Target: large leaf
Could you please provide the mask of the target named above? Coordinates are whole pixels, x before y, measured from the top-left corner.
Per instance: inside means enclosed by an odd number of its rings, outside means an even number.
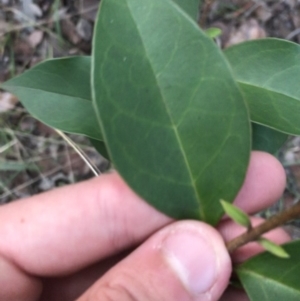
[[[38,119],[48,125],[66,132],[76,133],[85,135],[95,139],[102,140],[102,136],[91,101],[90,82],[90,57],[74,57],[72,58],[56,59],[47,61],[42,63],[19,76],[10,80],[2,85],[3,88],[13,93],[18,97],[29,112]]]
[[[274,154],[277,152],[287,139],[288,135],[284,133],[275,130],[258,124],[252,123],[252,148],[253,150],[257,150],[264,151],[269,153]]]
[[[182,10],[183,10],[189,15],[190,15],[196,22],[198,18],[200,3],[203,1],[195,0],[173,0],[176,4],[180,6]]]
[[[300,45],[287,41],[275,39],[263,39],[242,43],[227,49],[225,53],[233,69],[236,78],[243,92],[250,109],[251,120],[289,134],[300,135],[300,91],[299,87],[300,69]]]
[[[223,213],[219,200],[223,198],[229,201],[233,200],[243,182],[249,159],[250,139],[250,126],[246,106],[220,50],[178,6],[169,0],[103,0],[96,25],[92,63],[92,81],[95,105],[109,154],[115,166],[130,186],[146,200],[162,211],[175,218],[193,218],[200,219],[215,224]]]
[[[263,253],[247,261],[235,270],[236,271],[251,301],[272,301],[276,300],[293,301],[300,301],[300,287],[299,283],[300,267],[300,241],[295,241],[284,246],[285,251],[290,255],[290,259],[282,259],[275,256],[268,252]]]

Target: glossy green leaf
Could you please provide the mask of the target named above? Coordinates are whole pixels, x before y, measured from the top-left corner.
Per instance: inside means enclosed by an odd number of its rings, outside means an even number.
[[[251,225],[251,223],[249,218],[247,214],[237,207],[223,200],[220,200],[221,204],[226,214],[234,221],[244,227],[249,228]]]
[[[214,225],[224,212],[219,201],[222,197],[232,202],[243,182],[249,159],[250,139],[250,127],[246,106],[220,50],[179,7],[169,0],[103,0],[96,25],[92,63],[92,81],[94,93],[94,100],[108,151],[116,168],[131,187],[146,200],[160,210],[173,217],[202,219]]]
[[[263,248],[271,253],[276,256],[282,258],[289,258],[289,254],[280,246],[269,240],[265,238],[261,237],[258,241],[258,242]]]
[[[222,30],[218,28],[211,27],[211,28],[206,29],[205,32],[210,38],[215,38],[221,35],[222,34]]]
[[[284,245],[285,250],[290,256],[290,258],[286,259],[279,258],[268,252],[263,253],[247,261],[237,268],[236,271],[251,301],[272,301],[276,300],[289,301],[300,301],[300,287],[299,283],[300,267],[300,240]]]
[[[196,0],[173,0],[176,4],[190,16],[196,21],[198,18],[200,2],[202,1]]]
[[[8,81],[2,85],[3,88],[16,95],[29,112],[39,120],[48,125],[63,131],[85,135],[95,139],[102,140],[102,136],[91,101],[90,82],[90,57],[74,57],[70,58],[56,59],[47,61],[40,64],[19,76]]]
[[[276,153],[283,145],[286,140],[287,140],[288,136],[287,134],[283,133],[267,127],[258,124],[252,123],[252,149],[254,150],[258,150],[267,152],[272,154],[276,154]]]
[[[289,134],[300,135],[300,91],[299,87],[300,69],[300,45],[287,41],[276,39],[263,39],[242,43],[227,49],[225,53],[233,69],[236,78],[242,90],[250,109],[250,114],[253,121],[270,127]]]

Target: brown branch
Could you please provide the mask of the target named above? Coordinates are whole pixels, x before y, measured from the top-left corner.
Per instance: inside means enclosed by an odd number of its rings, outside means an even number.
[[[230,241],[226,245],[227,249],[229,253],[233,252],[238,248],[250,242],[258,239],[261,235],[286,223],[287,222],[292,220],[300,216],[300,202],[288,209],[278,214],[271,217],[261,224],[255,227]]]

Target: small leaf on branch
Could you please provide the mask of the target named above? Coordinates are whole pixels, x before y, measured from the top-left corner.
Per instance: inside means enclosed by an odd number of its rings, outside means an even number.
[[[226,214],[231,218],[237,223],[247,228],[249,228],[251,227],[251,223],[249,218],[247,214],[237,207],[223,200],[220,200],[222,206]]]
[[[261,237],[258,241],[258,242],[263,248],[271,253],[276,256],[282,258],[288,258],[290,257],[288,253],[280,246],[269,240],[265,238]]]
[[[212,27],[207,29],[206,28],[205,32],[209,37],[213,39],[218,37],[222,34],[222,30],[218,28]]]

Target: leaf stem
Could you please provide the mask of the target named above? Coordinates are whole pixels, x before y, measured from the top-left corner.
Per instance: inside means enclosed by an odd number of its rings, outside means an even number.
[[[248,243],[256,240],[260,238],[263,234],[296,218],[300,216],[300,202],[284,211],[271,217],[261,224],[256,227],[254,227],[241,235],[230,241],[226,245],[227,249],[229,253],[233,253],[237,249],[242,246]]]

